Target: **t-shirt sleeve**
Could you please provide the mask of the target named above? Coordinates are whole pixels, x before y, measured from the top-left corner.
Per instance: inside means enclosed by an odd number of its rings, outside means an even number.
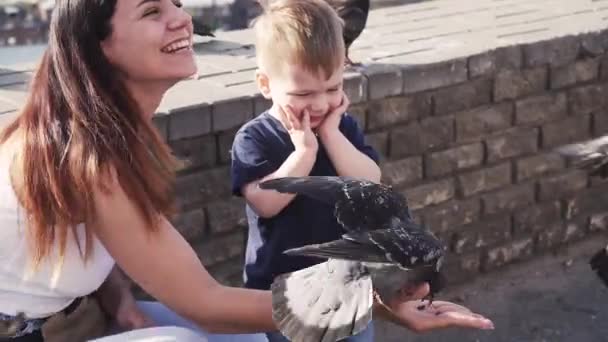
[[[347,139],[360,151],[366,155],[370,158],[377,164],[379,164],[380,157],[377,151],[370,145],[366,142],[364,134],[354,117],[350,116],[349,114],[345,114],[342,118],[340,125],[340,129]]]
[[[242,196],[241,189],[243,186],[254,181],[262,178],[273,172],[275,168],[272,162],[267,158],[266,151],[259,137],[246,130],[237,133],[233,142],[231,154],[231,181],[232,193],[237,196]]]

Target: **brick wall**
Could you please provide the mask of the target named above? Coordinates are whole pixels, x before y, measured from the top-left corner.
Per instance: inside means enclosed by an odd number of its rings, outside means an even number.
[[[606,229],[608,221],[608,185],[581,172],[567,167],[566,161],[551,152],[557,146],[608,133],[608,31],[502,48],[472,56],[435,64],[414,66],[372,65],[363,72],[351,72],[346,75],[346,90],[354,104],[350,111],[365,129],[367,138],[382,155],[383,179],[407,196],[417,219],[437,233],[450,249],[449,260],[446,266],[452,280],[465,280],[479,272],[488,271]],[[236,129],[269,104],[258,96],[228,99],[216,104],[194,105],[169,114],[160,114],[154,119],[179,157],[187,160],[188,167],[180,173],[177,189],[182,212],[173,222],[194,246],[205,264],[220,281],[229,284],[240,284],[246,229],[243,200],[230,196],[229,169],[229,149]]]

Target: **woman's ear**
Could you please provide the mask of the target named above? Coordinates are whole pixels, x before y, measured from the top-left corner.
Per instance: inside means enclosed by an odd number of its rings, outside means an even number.
[[[259,90],[263,96],[267,99],[271,99],[271,92],[269,78],[267,74],[263,72],[258,69],[256,72],[256,82]]]

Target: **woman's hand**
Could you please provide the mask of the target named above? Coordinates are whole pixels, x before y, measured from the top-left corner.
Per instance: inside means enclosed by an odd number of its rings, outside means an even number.
[[[140,310],[134,297],[130,289],[129,283],[116,266],[99,289],[96,294],[101,306],[104,311],[120,329],[125,331],[149,327],[154,325],[154,322],[145,314]]]
[[[432,305],[429,305],[428,301],[421,301],[429,292],[429,287],[427,283],[408,289],[403,289],[400,293],[385,304],[377,298],[377,305],[383,308],[381,311],[384,316],[395,323],[404,326],[417,333],[421,333],[437,329],[451,327],[459,327],[489,330],[494,329],[493,322],[479,314],[474,313],[465,307],[454,303],[443,301],[433,301]]]

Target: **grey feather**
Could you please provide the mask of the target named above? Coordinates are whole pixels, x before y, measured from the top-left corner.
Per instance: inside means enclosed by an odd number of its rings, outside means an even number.
[[[361,263],[331,259],[326,262],[298,271],[276,277],[271,287],[273,299],[273,318],[282,334],[294,342],[333,342],[361,332],[371,322],[373,301],[372,294],[372,282],[370,276],[365,267]]]

